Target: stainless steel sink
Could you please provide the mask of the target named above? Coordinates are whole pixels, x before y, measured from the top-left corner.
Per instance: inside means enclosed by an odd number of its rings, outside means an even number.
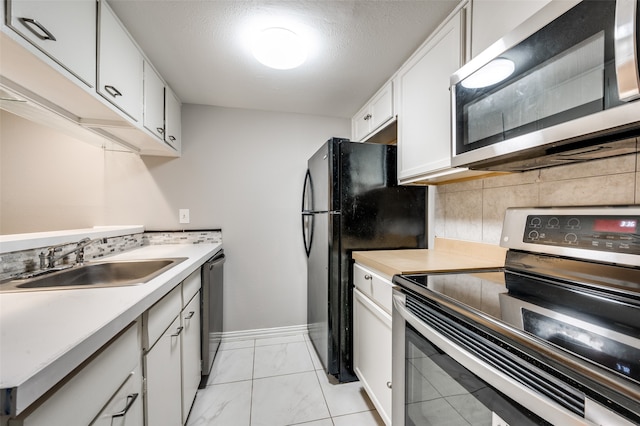
[[[56,290],[85,288],[114,287],[143,284],[185,260],[187,258],[162,258],[164,259],[132,260],[89,262],[59,271],[52,272],[26,279],[14,279],[0,284],[0,292],[10,292]]]

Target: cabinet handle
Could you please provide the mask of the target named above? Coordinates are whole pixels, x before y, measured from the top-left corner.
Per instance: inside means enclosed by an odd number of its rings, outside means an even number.
[[[364,116],[364,120],[367,121],[372,118],[372,115],[370,114],[368,114]]]
[[[112,85],[105,85],[105,91],[115,98],[115,97],[120,96],[122,96],[122,93]]]
[[[181,326],[176,329],[176,333],[171,335],[171,337],[176,337],[180,335],[184,328],[185,327]]]
[[[158,133],[163,134],[164,134],[164,128],[158,127],[157,130]]]
[[[47,30],[44,26],[35,20],[30,18],[26,18],[20,17],[22,18],[18,18],[21,23],[35,35],[42,40],[56,41],[56,39],[52,33]],[[33,26],[40,30],[44,35],[35,30],[34,30]]]
[[[172,142],[176,140],[177,139],[173,136],[169,136],[169,140],[173,141]]]
[[[188,315],[184,319],[188,320],[192,319],[195,313],[195,311],[190,311]]]
[[[386,383],[387,387],[390,389],[392,389],[392,383],[393,382],[389,381],[387,382]]]
[[[127,402],[125,408],[121,411],[112,415],[112,418],[123,417],[125,416],[137,398],[139,394],[135,393],[127,396]]]
[[[372,280],[372,276],[368,274],[367,273],[364,277],[365,280]]]

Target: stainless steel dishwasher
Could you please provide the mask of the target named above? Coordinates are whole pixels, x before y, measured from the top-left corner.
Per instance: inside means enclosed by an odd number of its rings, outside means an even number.
[[[223,327],[223,265],[225,261],[224,250],[220,250],[201,267],[202,280],[201,303],[202,327],[201,342],[202,376],[200,384],[200,388],[205,388],[213,363],[214,359],[220,344]]]

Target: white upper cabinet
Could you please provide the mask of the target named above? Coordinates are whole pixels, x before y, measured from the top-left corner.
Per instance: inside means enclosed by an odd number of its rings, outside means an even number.
[[[451,168],[452,145],[451,136],[452,117],[450,87],[450,76],[464,64],[466,56],[466,40],[464,36],[467,32],[468,24],[468,4],[456,10],[404,65],[395,76],[398,111],[397,141],[398,147],[398,179],[401,184],[432,184],[485,175],[486,172],[471,171],[464,168]]]
[[[7,8],[9,19],[9,26],[27,40],[90,87],[95,87],[96,75],[96,17],[97,5],[96,0],[12,0],[7,2]]]
[[[143,114],[143,56],[136,45],[109,6],[101,0],[99,12],[98,53],[98,85],[97,90],[101,95],[128,115],[134,120],[140,122]]]
[[[181,104],[171,89],[167,87],[165,97],[165,141],[169,144],[179,153],[181,153]]]
[[[540,9],[552,0],[473,0],[472,15],[471,55],[474,57],[515,28]]]
[[[162,140],[164,140],[165,128],[165,86],[163,81],[150,63],[145,60],[144,65],[144,127]]]
[[[432,173],[450,170],[451,158],[451,147],[450,126],[451,118],[449,78],[463,63],[464,41],[462,36],[465,23],[465,11],[464,8],[451,17],[410,59],[398,72],[395,79],[398,98],[398,179],[402,184],[427,176]]]
[[[393,89],[392,82],[388,82],[385,86],[376,93],[371,99],[352,119],[352,139],[355,141],[363,141],[373,135],[387,123],[393,119],[394,115]]]
[[[144,64],[147,58],[104,0],[4,0],[0,10],[0,89],[21,102],[5,102],[0,107],[26,119],[50,126],[92,144],[108,149],[126,149],[144,155],[180,157],[180,103],[172,98],[172,139],[157,129],[166,130],[165,117],[164,81],[151,66],[146,67],[148,75],[144,76]]]

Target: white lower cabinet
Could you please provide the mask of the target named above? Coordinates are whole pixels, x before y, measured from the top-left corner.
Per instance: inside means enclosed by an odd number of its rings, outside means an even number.
[[[391,425],[391,412],[392,390],[391,376],[392,372],[392,329],[391,304],[392,284],[389,279],[356,263],[354,269],[354,331],[354,370],[381,417],[386,425]]]
[[[183,330],[179,316],[182,306],[181,284],[179,285],[142,315],[145,326],[144,335],[144,363],[146,387],[145,403],[146,425],[151,426],[173,426],[182,424],[181,383],[181,335]]]
[[[182,424],[186,423],[187,418],[195,398],[200,381],[201,376],[200,327],[200,292],[198,292],[185,307],[182,312],[183,333],[182,338],[182,388],[183,392],[182,399],[183,403],[182,410]]]
[[[182,292],[183,308],[181,314],[181,318],[183,329],[181,342],[182,346],[182,422],[185,424],[196,396],[201,377],[201,295],[201,275],[200,268],[192,273],[183,281],[182,288]]]
[[[181,387],[181,353],[180,336],[181,332],[180,319],[177,315],[154,345],[145,355],[146,389],[146,424],[150,426],[173,426],[182,424]]]
[[[141,330],[140,322],[136,321],[90,358],[86,364],[73,373],[19,416],[8,421],[8,426],[58,426],[81,425],[116,425],[139,426],[143,424],[142,407],[142,378],[140,364]]]
[[[146,385],[145,402],[146,426],[173,426],[185,424],[196,395],[201,376],[200,325],[200,292],[201,284],[200,271],[198,268],[179,285],[143,314],[144,329],[143,334],[144,368]]]

